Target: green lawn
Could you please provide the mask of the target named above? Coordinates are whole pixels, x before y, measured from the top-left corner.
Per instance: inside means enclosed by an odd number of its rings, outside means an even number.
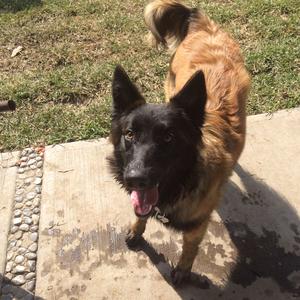
[[[163,100],[163,83],[168,65],[168,54],[149,48],[144,39],[146,31],[143,21],[143,9],[147,1],[121,0],[75,0],[0,0],[0,101],[12,99],[16,101],[18,106],[17,112],[0,114],[0,151],[23,148],[28,145],[40,143],[51,144],[105,136],[109,133],[110,115],[110,89],[112,72],[116,64],[122,64],[129,73],[132,79],[136,80],[148,100],[157,102]],[[294,107],[300,105],[299,62],[300,45],[299,38],[300,0],[246,1],[242,0],[232,1],[228,0],[204,1],[187,1],[190,5],[200,7],[217,21],[239,41],[246,58],[247,67],[254,78],[248,104],[248,114],[271,112],[281,109]],[[14,59],[10,57],[13,49],[20,45],[24,48]]]

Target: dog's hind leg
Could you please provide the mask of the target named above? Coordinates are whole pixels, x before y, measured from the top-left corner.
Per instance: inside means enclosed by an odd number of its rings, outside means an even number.
[[[141,239],[141,237],[145,230],[147,221],[147,218],[139,218],[139,217],[135,220],[137,221],[133,224],[128,232],[125,240],[128,247],[128,248],[133,249],[135,249],[138,245]]]
[[[209,217],[198,226],[198,227],[190,231],[183,232],[183,242],[182,253],[179,261],[176,267],[172,270],[171,275],[173,284],[178,285],[189,278],[192,266],[196,256],[197,256],[199,244],[201,243],[205,234],[209,222]]]

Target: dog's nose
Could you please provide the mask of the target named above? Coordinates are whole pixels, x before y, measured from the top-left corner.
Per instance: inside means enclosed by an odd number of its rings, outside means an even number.
[[[126,184],[129,188],[138,189],[143,189],[147,188],[148,182],[148,177],[144,171],[140,169],[132,169],[126,174],[125,178]]]

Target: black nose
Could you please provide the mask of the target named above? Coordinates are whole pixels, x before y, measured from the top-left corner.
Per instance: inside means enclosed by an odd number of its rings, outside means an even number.
[[[132,169],[128,171],[124,178],[126,183],[127,187],[134,189],[144,189],[148,187],[149,183],[148,177],[146,171],[142,169]]]

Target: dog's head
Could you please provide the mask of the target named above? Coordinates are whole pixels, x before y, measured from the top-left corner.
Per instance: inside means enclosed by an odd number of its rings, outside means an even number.
[[[201,137],[201,130],[204,120],[204,112],[206,100],[206,90],[203,72],[199,71],[195,73],[178,94],[173,97],[168,104],[148,104],[122,68],[118,66],[115,70],[112,84],[113,104],[111,138],[114,148],[114,155],[110,160],[112,169],[117,179],[131,195],[132,202],[137,215],[144,216],[149,214],[158,201],[164,201],[178,191],[188,178],[196,164],[198,149]]]

